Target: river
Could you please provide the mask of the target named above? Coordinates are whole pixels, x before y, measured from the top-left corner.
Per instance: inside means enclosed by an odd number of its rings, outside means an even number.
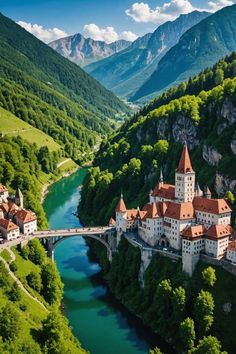
[[[55,250],[55,260],[59,270],[64,286],[64,295],[65,313],[73,330],[74,335],[78,338],[84,348],[88,350],[93,354],[131,354],[148,353],[150,347],[157,345],[162,347],[155,336],[151,334],[149,329],[143,325],[141,321],[131,314],[116,301],[105,285],[101,275],[101,269],[98,263],[87,254],[89,250],[83,238],[78,237],[67,238],[63,242],[59,243]],[[74,215],[80,196],[80,192],[78,188],[82,183],[83,179],[86,174],[87,169],[80,169],[75,173],[68,177],[57,182],[51,186],[44,202],[44,208],[51,228],[64,228],[77,227],[81,226],[79,219]]]

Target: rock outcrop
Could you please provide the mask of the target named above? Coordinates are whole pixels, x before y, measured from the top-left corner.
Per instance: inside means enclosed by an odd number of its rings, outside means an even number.
[[[199,144],[199,140],[197,138],[197,129],[193,121],[181,115],[179,115],[175,121],[173,125],[172,130],[173,137],[175,142],[181,142],[183,145],[186,141],[190,150],[191,150]]]
[[[217,166],[219,162],[222,157],[222,156],[217,150],[212,147],[208,145],[204,144],[203,147],[202,156],[205,161],[211,166]]]
[[[223,118],[223,122],[219,124],[217,131],[218,135],[220,135],[223,131],[223,130],[236,123],[236,108],[233,104],[231,100],[228,98],[226,98],[223,103],[222,107],[217,112],[217,116],[222,120]]]
[[[215,189],[216,193],[220,196],[224,196],[227,191],[229,191],[236,192],[236,180],[230,178],[217,173],[216,175],[215,184]]]

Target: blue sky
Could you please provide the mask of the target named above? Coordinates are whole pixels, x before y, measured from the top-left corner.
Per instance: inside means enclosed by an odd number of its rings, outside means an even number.
[[[181,13],[188,13],[195,9],[208,9],[213,12],[222,7],[232,4],[234,0],[211,0],[211,5],[205,0],[136,0],[131,1],[125,0],[21,0],[0,0],[0,12],[18,22],[28,30],[46,42],[63,36],[80,32],[86,36],[89,36],[95,39],[102,39],[110,42],[120,38],[131,39],[132,41],[136,37],[152,31],[159,25],[167,20],[173,20]]]

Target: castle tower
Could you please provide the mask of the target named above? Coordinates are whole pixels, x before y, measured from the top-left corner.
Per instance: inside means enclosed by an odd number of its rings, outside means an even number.
[[[202,197],[203,196],[203,192],[200,187],[198,182],[197,184],[196,182],[195,192],[195,196],[198,197]]]
[[[182,153],[175,175],[175,197],[178,201],[183,202],[192,202],[193,199],[195,194],[195,173],[192,167],[189,155],[187,144],[185,144]]]
[[[212,195],[210,190],[207,185],[206,187],[205,185],[204,190],[204,197],[208,199],[211,199],[211,195]]]
[[[23,200],[23,195],[20,189],[18,187],[15,194],[15,204],[21,208],[25,207],[22,205],[24,205]]]
[[[162,168],[161,168],[159,180],[159,184],[162,185],[163,185],[164,181],[163,177],[163,173]]]
[[[123,232],[126,232],[126,218],[125,218],[127,211],[125,203],[123,199],[123,196],[122,193],[119,201],[117,205],[115,210],[116,212],[116,228],[118,239],[117,237],[117,242],[119,245],[120,239],[120,238]]]

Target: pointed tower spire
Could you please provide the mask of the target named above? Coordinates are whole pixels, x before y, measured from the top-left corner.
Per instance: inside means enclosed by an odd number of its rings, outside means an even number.
[[[121,193],[121,196],[119,201],[116,207],[116,212],[125,213],[127,211],[125,203],[123,199],[123,193]]]
[[[211,192],[208,186],[206,185],[204,188],[204,197],[208,199],[211,199]]]
[[[160,184],[163,184],[164,182],[163,175],[162,166],[160,172],[160,176],[159,180]]]
[[[199,197],[203,195],[203,192],[200,187],[198,182],[197,181],[195,188],[195,196],[198,196]]]
[[[186,142],[185,144],[182,153],[179,163],[178,167],[175,172],[182,173],[194,172],[192,167],[191,162],[189,155],[187,144]]]

